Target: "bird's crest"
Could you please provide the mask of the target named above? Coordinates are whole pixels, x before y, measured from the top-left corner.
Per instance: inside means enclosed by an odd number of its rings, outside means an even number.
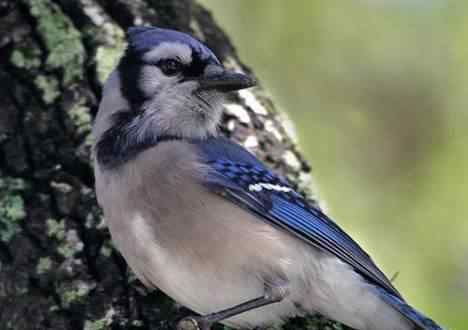
[[[180,32],[173,30],[154,27],[147,27],[140,26],[136,27],[130,27],[127,31],[127,37],[130,50],[138,52],[145,52],[155,48],[162,43],[180,43],[189,46],[194,54],[198,55],[201,60],[212,62],[219,64],[220,62],[212,51],[198,40],[185,33]]]

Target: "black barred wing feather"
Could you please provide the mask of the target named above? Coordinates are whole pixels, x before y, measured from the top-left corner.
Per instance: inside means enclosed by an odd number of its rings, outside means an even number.
[[[320,249],[331,253],[350,265],[370,282],[377,285],[398,298],[402,297],[386,277],[377,267],[367,253],[364,252],[360,246],[319,209],[312,206],[284,180],[274,175],[250,153],[238,145],[225,139],[210,139],[197,145],[199,149],[202,160],[209,168],[205,184],[240,206],[256,214],[261,218],[287,231],[310,244]]]

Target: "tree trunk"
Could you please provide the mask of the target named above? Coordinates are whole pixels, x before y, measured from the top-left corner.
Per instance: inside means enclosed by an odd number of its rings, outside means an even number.
[[[113,248],[94,194],[92,169],[90,161],[90,125],[97,110],[103,81],[125,45],[124,30],[130,26],[145,24],[172,28],[191,33],[207,43],[227,66],[249,70],[241,64],[231,43],[206,10],[191,0],[0,0],[0,108],[0,329],[168,329],[187,312],[160,292],[146,290],[128,269],[123,259]],[[226,107],[223,130],[226,135],[246,145],[278,172],[298,184],[299,189],[308,186],[309,169],[285,130],[272,103],[260,87],[252,91],[241,91],[236,103]],[[289,329],[299,328],[322,329],[328,324],[324,319],[294,320]]]

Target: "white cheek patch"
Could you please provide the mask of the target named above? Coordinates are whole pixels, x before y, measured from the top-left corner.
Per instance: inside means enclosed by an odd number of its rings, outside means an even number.
[[[261,182],[261,183],[252,184],[248,186],[249,191],[258,192],[262,191],[263,189],[268,190],[280,192],[290,192],[293,190],[292,189],[288,187],[275,184],[265,183]]]
[[[147,96],[155,95],[161,86],[170,86],[172,85],[171,81],[175,80],[175,77],[169,77],[163,74],[159,68],[155,65],[160,59],[175,58],[179,59],[182,63],[189,64],[192,60],[192,51],[189,46],[178,42],[163,42],[143,55],[143,59],[147,64],[143,65],[141,74],[138,83],[141,90]]]
[[[138,81],[139,86],[142,92],[147,96],[155,94],[158,89],[159,89],[161,84],[166,80],[172,79],[165,76],[157,67],[150,65],[144,65],[142,68],[141,74]]]
[[[187,45],[183,44],[179,42],[162,42],[156,47],[149,51],[143,55],[143,61],[150,63],[157,63],[160,59],[174,58],[178,58],[182,63],[186,64],[190,64],[192,60],[192,52],[191,48]]]

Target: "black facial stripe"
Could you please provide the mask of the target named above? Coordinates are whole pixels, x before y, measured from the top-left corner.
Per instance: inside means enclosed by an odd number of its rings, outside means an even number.
[[[156,64],[160,69],[166,76],[172,76],[178,74],[179,74],[183,67],[181,62],[177,59],[167,58],[169,59],[163,59],[159,60]]]
[[[199,54],[196,50],[192,48],[192,60],[190,64],[185,66],[183,70],[183,73],[184,77],[198,77],[200,76],[204,73],[205,67],[209,64],[206,59],[202,59]]]
[[[97,160],[99,164],[107,168],[115,168],[136,157],[139,153],[164,141],[179,139],[178,137],[172,136],[160,136],[156,138],[153,134],[143,136],[143,139],[137,139],[135,129],[138,125],[132,125],[134,120],[138,120],[133,112],[127,111],[118,111],[112,116],[113,125],[105,132],[97,143],[95,149]]]
[[[121,59],[118,68],[121,80],[121,90],[122,94],[130,103],[132,109],[139,109],[141,105],[145,100],[145,97],[138,84],[142,71],[142,63],[136,57],[136,55],[129,50],[127,50],[124,55]]]

